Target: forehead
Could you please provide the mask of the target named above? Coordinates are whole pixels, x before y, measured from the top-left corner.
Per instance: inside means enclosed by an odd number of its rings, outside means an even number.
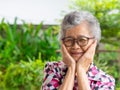
[[[87,25],[89,24],[83,23],[80,24],[71,28],[67,30],[66,31],[65,37],[72,36],[72,37],[85,36],[90,37],[91,35],[90,31],[90,27]]]

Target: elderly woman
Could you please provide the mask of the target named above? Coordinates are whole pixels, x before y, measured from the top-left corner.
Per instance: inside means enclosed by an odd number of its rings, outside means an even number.
[[[90,12],[84,11],[75,11],[66,15],[63,20],[61,26],[60,37],[62,56],[62,60],[58,62],[48,62],[45,66],[43,83],[42,88],[42,90],[114,90],[115,86],[115,82],[114,78],[104,72],[96,67],[93,62],[94,57],[97,44],[99,43],[101,36],[101,31],[100,26],[97,20]]]

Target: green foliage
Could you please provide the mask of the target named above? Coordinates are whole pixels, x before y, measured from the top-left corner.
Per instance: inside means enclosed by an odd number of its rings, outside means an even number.
[[[120,0],[71,0],[71,5],[69,6],[73,9],[82,10],[87,10],[92,12],[97,18],[100,23],[102,31],[102,42],[108,43],[118,46],[120,46],[120,43],[119,42],[115,42],[115,41],[120,40],[120,18],[119,20],[120,16]]]
[[[10,23],[5,23],[3,18],[0,24],[0,65],[1,69],[3,69],[9,65],[10,62],[15,63],[21,61],[19,60],[24,60],[28,61],[28,58],[32,58],[33,61],[37,56],[39,52],[41,53],[41,57],[43,61],[46,60],[48,60],[53,56],[57,57],[56,53],[56,49],[60,48],[59,47],[59,44],[56,36],[59,27],[55,26],[48,26],[48,28],[46,29],[41,28],[43,27],[42,21],[39,25],[35,26],[32,24],[28,24],[23,21],[23,24],[19,26],[17,24],[17,20],[16,18],[13,25],[8,24]]]
[[[3,84],[4,76],[2,71],[0,71],[0,90],[4,89],[3,88]]]
[[[51,56],[57,57],[56,52],[57,49],[59,49],[59,43],[57,38],[57,34],[59,33],[51,31],[53,30],[53,27],[51,27],[47,29],[43,32],[43,36],[41,36],[41,39],[39,43],[39,47],[37,48],[39,48],[41,53],[45,53],[46,54],[41,54],[41,57],[43,57],[42,60],[50,60]]]
[[[116,90],[120,90],[120,88],[116,88]]]
[[[114,71],[118,71],[118,68],[116,60],[117,60],[118,54],[113,52],[107,52],[109,53],[105,52],[106,53],[99,53],[98,57],[96,54],[94,62],[96,63],[96,67],[97,66],[103,70],[104,71],[112,75],[116,78],[118,79],[119,77],[119,73],[118,72],[114,72]],[[110,68],[112,69],[109,69]]]
[[[48,26],[48,27],[44,29],[43,27],[43,23],[42,22],[38,25],[36,26],[32,24],[28,24],[23,21],[23,24],[21,25],[17,25],[17,18],[16,18],[13,25],[8,24],[10,23],[5,23],[3,18],[0,24],[0,90],[39,90],[41,86],[43,77],[43,71],[44,63],[42,62],[49,60],[57,60],[58,56],[59,56],[56,52],[56,51],[59,47],[57,36],[59,28],[58,26]],[[38,56],[39,54],[39,59],[35,60]]]
[[[19,62],[21,63],[15,64],[11,63],[9,67],[7,68],[6,73],[4,79],[4,89],[7,90],[39,90],[42,82],[43,74],[43,68],[44,64],[40,59],[36,59],[38,60],[32,61],[30,60],[29,62],[21,61]]]

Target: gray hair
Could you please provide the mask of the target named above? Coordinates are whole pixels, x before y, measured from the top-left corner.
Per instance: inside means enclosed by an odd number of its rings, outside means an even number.
[[[92,34],[97,40],[99,42],[101,38],[101,32],[100,25],[98,21],[90,12],[86,11],[78,11],[80,12],[76,11],[72,11],[74,12],[70,12],[69,14],[65,15],[65,16],[61,24],[61,29],[59,34],[59,38],[60,40],[65,37],[66,30],[67,30],[77,25],[78,25],[84,21],[87,21],[90,26],[92,27],[90,31]]]

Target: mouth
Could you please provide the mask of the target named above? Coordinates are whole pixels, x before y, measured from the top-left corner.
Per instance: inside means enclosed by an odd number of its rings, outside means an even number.
[[[70,52],[71,56],[79,56],[83,55],[84,52],[71,52],[71,54]]]

